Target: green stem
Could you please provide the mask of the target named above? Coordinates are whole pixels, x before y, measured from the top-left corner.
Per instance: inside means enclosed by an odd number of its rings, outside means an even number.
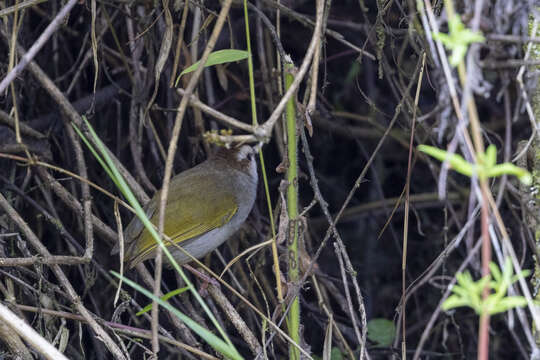
[[[272,234],[274,240],[272,244],[272,249],[274,264],[274,271],[276,279],[276,286],[278,294],[278,298],[281,303],[283,300],[283,296],[281,284],[279,264],[276,240],[277,238],[274,221],[268,181],[265,166],[264,156],[261,149],[259,152],[259,157],[265,191]],[[252,122],[253,126],[258,126],[255,96],[255,91],[253,69],[253,64],[251,48],[248,12],[247,5],[247,0],[244,0],[244,10],[246,41],[246,47],[249,54],[248,59],[248,69],[250,94],[252,117]]]
[[[287,190],[287,206],[289,221],[289,230],[287,242],[288,248],[288,266],[289,282],[295,284],[299,279],[298,232],[298,189],[297,154],[297,134],[296,111],[295,104],[296,96],[292,96],[286,107],[287,137],[288,160],[289,164],[287,174],[288,185]],[[290,337],[298,344],[300,344],[299,328],[300,320],[300,309],[299,298],[295,297],[292,301],[288,317],[288,329]],[[294,65],[291,63],[285,63],[285,82],[286,90],[288,90],[294,79]],[[289,349],[290,359],[299,360],[300,356],[298,349],[291,344]]]
[[[251,47],[250,42],[250,33],[248,15],[247,4],[247,0],[244,0],[244,14],[245,22],[246,44],[247,50],[249,54],[248,57],[248,63],[249,85],[250,97],[252,113],[252,123],[255,127],[258,123],[256,110],[255,91],[253,71],[253,64]]]

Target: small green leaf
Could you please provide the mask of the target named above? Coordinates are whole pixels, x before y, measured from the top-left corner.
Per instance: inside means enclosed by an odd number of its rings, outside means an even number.
[[[451,295],[444,301],[441,307],[444,311],[447,311],[451,309],[459,307],[467,306],[469,305],[469,301],[456,295]]]
[[[516,307],[522,307],[526,306],[527,302],[524,296],[508,296],[507,297],[500,299],[493,307],[490,311],[490,315],[508,311],[509,310]]]
[[[466,55],[467,47],[462,45],[457,45],[455,46],[454,46],[449,60],[450,64],[455,67],[456,66],[460,63],[465,56]]]
[[[342,360],[344,359],[343,355],[341,351],[338,347],[333,347],[331,351],[330,360]]]
[[[491,144],[490,144],[486,150],[485,161],[485,166],[489,168],[495,166],[496,164],[496,149],[495,145]]]
[[[494,262],[490,262],[489,267],[491,274],[493,278],[496,282],[500,282],[503,278],[503,274],[501,272],[499,268]],[[505,265],[503,269],[505,273],[507,268],[507,267],[505,262]]]
[[[229,49],[225,49],[212,52],[209,56],[207,62],[205,63],[205,67],[226,63],[234,62],[248,58],[249,54],[246,50]],[[177,80],[177,82],[182,75],[195,71],[198,68],[200,61],[198,61],[193,64],[187,68],[182,71]]]
[[[368,333],[367,335],[370,340],[376,343],[381,346],[389,346],[393,343],[395,335],[395,326],[393,322],[387,319],[381,318],[376,318],[368,321]]]
[[[528,277],[531,273],[531,271],[527,269],[524,270],[520,272],[522,273],[514,275],[511,280],[511,284],[519,280],[518,279],[522,277],[524,278]]]
[[[451,154],[446,151],[442,150],[438,148],[426,145],[419,145],[418,150],[423,152],[433,157],[442,162],[448,160],[449,163],[454,170],[467,176],[473,176],[473,166],[465,160],[459,155],[455,154]]]
[[[162,300],[165,301],[176,295],[178,295],[190,289],[188,288],[190,287],[186,287],[182,288],[173,290],[159,298]],[[151,310],[152,309],[152,305],[151,303],[146,306],[136,313],[136,316],[139,316]]]
[[[438,32],[432,34],[434,39],[440,41],[448,49],[452,51],[450,59],[450,64],[455,67],[462,61],[467,51],[469,44],[477,42],[483,42],[485,39],[480,32],[474,32],[464,26],[458,14],[448,20],[449,34],[440,33]]]
[[[497,177],[505,174],[512,175],[516,176],[523,184],[527,185],[531,185],[532,181],[532,175],[526,170],[515,165],[511,163],[503,163],[494,166],[491,168],[487,169],[485,173],[486,177]]]

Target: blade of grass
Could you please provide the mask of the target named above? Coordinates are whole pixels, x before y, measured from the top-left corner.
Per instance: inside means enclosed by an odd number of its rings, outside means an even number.
[[[164,301],[166,301],[172,297],[176,295],[177,295],[181,294],[187,290],[189,290],[187,286],[182,288],[173,290],[164,295],[159,298],[163,300]],[[138,312],[137,311],[136,315],[139,316],[151,310],[152,308],[152,304],[149,304],[144,307]]]

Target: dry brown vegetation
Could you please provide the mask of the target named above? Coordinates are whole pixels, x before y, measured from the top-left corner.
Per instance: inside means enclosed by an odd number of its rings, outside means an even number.
[[[309,355],[329,358],[329,350],[346,358],[401,358],[404,332],[408,359],[471,359],[477,357],[479,316],[466,307],[442,313],[440,306],[457,271],[469,270],[477,280],[481,275],[481,237],[490,236],[494,261],[505,253],[505,228],[521,268],[535,269],[537,218],[535,191],[507,175],[483,183],[443,169],[440,163],[414,150],[421,143],[458,152],[471,162],[480,142],[497,145],[499,162],[511,162],[535,170],[536,133],[538,45],[540,38],[530,34],[539,4],[532,0],[451,1],[466,27],[483,32],[486,41],[469,46],[462,79],[438,49],[430,31],[435,24],[447,33],[447,13],[441,1],[385,0],[327,1],[317,17],[315,1],[256,0],[248,4],[258,122],[263,127],[252,127],[248,64],[242,61],[207,68],[200,74],[187,74],[173,87],[180,71],[200,59],[209,45],[216,49],[247,49],[243,4],[224,1],[0,1],[0,289],[0,302],[71,359],[141,359],[152,355],[151,314],[134,315],[151,300],[124,284],[118,303],[113,302],[118,285],[110,270],[119,270],[119,258],[109,254],[118,237],[119,218],[125,226],[133,215],[121,206],[115,216],[115,201],[101,189],[121,195],[73,129],[72,123],[84,129],[81,115],[85,115],[110,151],[142,204],[162,185],[170,144],[179,129],[172,170],[175,174],[202,161],[214,150],[208,138],[232,139],[220,130],[232,129],[236,140],[264,140],[263,153],[273,216],[278,236],[277,253],[281,280],[277,287],[273,247],[269,244],[241,256],[223,276],[225,284],[207,283],[188,273],[244,358],[288,359],[289,343],[263,316],[287,331],[283,313],[296,293],[300,300],[300,346]],[[289,54],[301,78],[295,93],[298,124],[300,267],[301,285],[289,281],[288,218],[283,215],[282,184],[288,165],[283,109],[283,63]],[[538,351],[530,307],[490,317],[489,359],[532,358]],[[203,261],[217,274],[244,250],[273,238],[261,168],[257,203],[241,232]],[[159,316],[159,358],[212,358],[218,354],[175,317],[161,308]],[[31,359],[46,351],[0,320],[0,358]],[[186,292],[169,300],[173,305],[205,327],[215,330],[190,293]],[[388,318],[396,327],[388,330],[392,343],[381,345],[366,336],[366,320]],[[146,288],[153,288],[154,262],[148,261],[125,274]],[[164,293],[185,285],[173,271],[164,267],[160,291]],[[481,225],[481,207],[491,227],[489,233]],[[489,206],[484,190],[492,194],[495,206]],[[527,279],[534,297],[536,280]],[[328,221],[340,213],[336,228]],[[404,323],[402,296],[407,295]],[[237,127],[225,115],[245,124]],[[521,295],[524,289],[516,285],[512,290]],[[407,247],[403,273],[403,246]],[[68,15],[55,19],[62,10]]]

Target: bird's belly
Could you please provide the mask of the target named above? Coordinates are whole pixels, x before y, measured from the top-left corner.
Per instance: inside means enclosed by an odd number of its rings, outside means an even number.
[[[215,249],[228,239],[240,228],[241,224],[232,224],[234,219],[231,219],[231,223],[225,225],[219,228],[214,229],[206,233],[192,239],[186,240],[181,246],[183,249],[194,257],[198,259],[204,256]],[[193,259],[175,246],[169,246],[168,248],[174,258],[180,265],[188,263]]]

